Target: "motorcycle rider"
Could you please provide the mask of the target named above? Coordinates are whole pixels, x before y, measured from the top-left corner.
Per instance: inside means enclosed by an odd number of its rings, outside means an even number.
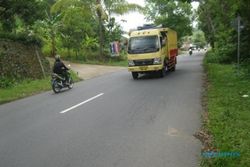
[[[53,72],[63,77],[64,79],[65,77],[66,84],[68,84],[69,78],[68,74],[69,75],[67,71],[70,69],[68,68],[67,68],[61,60],[60,57],[60,55],[56,55],[55,57],[55,61],[53,69]]]
[[[189,54],[191,57],[192,53],[192,48],[189,48]]]

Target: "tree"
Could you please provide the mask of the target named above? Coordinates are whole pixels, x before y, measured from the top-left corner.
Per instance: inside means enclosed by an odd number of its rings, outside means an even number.
[[[96,30],[95,21],[95,17],[93,17],[93,11],[91,6],[93,6],[93,5],[92,1],[66,0],[60,0],[62,1],[58,1],[52,6],[51,11],[53,13],[60,13],[62,16],[61,23],[62,25],[60,29],[60,36],[62,40],[63,46],[67,47],[68,51],[68,56],[70,56],[70,49],[74,49],[77,58],[81,48],[82,40],[83,42],[87,35],[88,36],[94,36],[95,28]]]
[[[129,12],[136,11],[143,12],[143,8],[139,5],[134,3],[129,3],[125,0],[104,0],[104,3],[109,17],[113,14],[123,15],[124,14]]]
[[[86,38],[87,37],[92,36],[94,32],[94,28],[93,30],[94,25],[90,24],[94,22],[94,20],[91,16],[91,12],[90,14],[85,8],[85,10],[81,7],[76,7],[67,10],[63,19],[63,29],[67,30],[67,31],[61,33],[68,35],[70,39],[71,43],[71,45],[75,51],[77,57],[79,51],[80,51],[82,40],[83,42]]]
[[[120,26],[121,25],[119,25],[115,22],[115,18],[113,17],[111,17],[107,26],[108,30],[107,34],[106,32],[107,36],[106,37],[107,41],[109,41],[108,43],[112,41],[116,41],[120,40],[122,34],[122,30]]]
[[[123,14],[129,11],[133,11],[139,9],[140,7],[139,5],[127,3],[125,0],[102,0],[104,1],[99,0],[93,1],[95,0],[60,0],[55,3],[51,9],[52,13],[61,13],[63,18],[63,26],[64,24],[63,31],[63,38],[68,41],[73,41],[68,39],[74,36],[72,31],[77,31],[80,33],[77,35],[75,35],[76,38],[82,36],[78,28],[81,27],[81,31],[85,39],[86,34],[90,37],[95,38],[95,34],[89,32],[95,32],[96,28],[96,25],[98,25],[99,47],[100,51],[99,58],[102,59],[104,50],[104,44],[106,28],[110,29],[108,32],[118,32],[115,34],[119,34],[119,28],[116,24],[112,23],[113,20],[111,15],[115,13]],[[66,20],[75,20],[74,23],[68,24]],[[74,15],[72,11],[76,11],[76,7],[78,11]],[[70,44],[69,42],[65,42],[65,44]],[[79,44],[73,46],[77,46],[81,43],[77,43]],[[68,32],[70,34],[64,34]],[[111,39],[109,36],[107,39]],[[79,16],[77,20],[77,16]],[[111,37],[111,33],[109,34]]]
[[[147,3],[146,8],[147,6],[146,14],[148,19],[154,21],[155,24],[162,24],[162,25],[173,29],[177,31],[178,35],[179,40],[180,39],[184,36],[189,35],[192,33],[191,19],[192,15],[191,7],[190,3],[173,0],[146,0]]]
[[[201,30],[197,30],[193,32],[192,39],[192,43],[198,46],[198,47],[202,47],[203,48],[206,44],[206,42],[204,34]]]
[[[104,33],[105,29],[103,29],[104,25],[103,26],[103,21],[107,21],[109,26],[110,25],[113,24],[112,21],[112,14],[117,14],[121,15],[127,13],[131,11],[141,11],[142,9],[142,7],[136,4],[129,3],[124,0],[104,0],[104,2],[102,6],[101,0],[96,0],[96,10],[98,18],[99,29],[99,33],[100,39],[99,37],[100,47],[100,57],[104,56],[103,55],[104,37]],[[106,11],[104,10],[105,8],[106,10]]]
[[[250,52],[249,48],[250,42],[250,17],[249,13],[250,7],[250,1],[246,0],[241,0],[239,4],[239,8],[238,12],[242,19],[242,22],[241,22],[244,27],[242,30],[242,34],[241,49],[242,61],[246,62],[246,66],[250,64]],[[250,74],[250,67],[248,66],[248,71]]]
[[[51,43],[51,52],[50,56],[53,57],[55,57],[56,53],[56,40],[55,40],[59,30],[60,25],[61,26],[60,20],[61,15],[60,14],[54,15],[52,15],[46,12],[47,18],[42,21],[37,22],[37,26],[41,26],[42,28],[43,33],[42,33],[46,39],[47,38]]]
[[[220,62],[228,63],[233,61],[235,59],[234,56],[236,52],[236,41],[237,34],[233,28],[231,24],[234,19],[235,19],[236,15],[235,15],[239,7],[239,3],[232,0],[225,1],[219,0],[210,0],[208,1],[201,1],[200,4],[198,11],[199,19],[200,23],[199,24],[200,28],[205,32],[205,35],[208,41],[215,50],[214,51],[219,55],[217,60]]]
[[[87,34],[86,37],[84,41],[82,42],[82,46],[87,52],[88,53],[84,56],[87,61],[88,59],[88,54],[93,50],[97,49],[99,45],[98,46],[98,42],[97,38],[91,37],[90,38]]]
[[[96,0],[96,12],[98,17],[99,33],[99,43],[100,51],[99,55],[101,59],[103,56],[104,38],[103,31],[104,31],[103,26],[103,20],[106,19],[106,13],[105,13],[101,3],[101,0]]]
[[[0,22],[2,23],[2,27],[4,31],[11,33],[15,29],[15,25],[16,17],[17,17],[22,20],[25,26],[29,26],[33,24],[36,20],[41,19],[44,17],[45,13],[44,9],[45,5],[46,5],[44,1],[30,0],[18,0],[20,1],[12,0],[1,0],[0,11]]]

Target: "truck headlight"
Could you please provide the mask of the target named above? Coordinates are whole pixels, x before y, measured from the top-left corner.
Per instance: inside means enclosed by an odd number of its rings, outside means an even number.
[[[161,64],[162,62],[161,63],[161,58],[154,58],[154,60],[153,64]]]
[[[128,66],[135,66],[135,65],[133,60],[128,60]]]

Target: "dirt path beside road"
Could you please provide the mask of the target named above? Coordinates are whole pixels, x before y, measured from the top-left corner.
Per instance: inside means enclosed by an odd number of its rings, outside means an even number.
[[[110,66],[100,65],[96,65],[82,64],[74,63],[67,61],[63,61],[66,66],[70,64],[70,68],[77,73],[79,77],[85,80],[93,78],[99,76],[109,73],[118,71],[119,70],[124,70],[128,68],[124,67]],[[53,65],[54,59],[50,58],[48,59]]]

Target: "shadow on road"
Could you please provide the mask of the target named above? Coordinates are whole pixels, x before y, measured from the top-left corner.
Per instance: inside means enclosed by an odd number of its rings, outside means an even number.
[[[139,75],[138,80],[146,80],[159,79],[163,79],[159,76],[160,75],[156,73],[158,72],[150,72],[152,73],[141,74]],[[167,72],[165,75],[165,77],[169,77],[167,76],[172,75],[171,73],[173,72]]]

